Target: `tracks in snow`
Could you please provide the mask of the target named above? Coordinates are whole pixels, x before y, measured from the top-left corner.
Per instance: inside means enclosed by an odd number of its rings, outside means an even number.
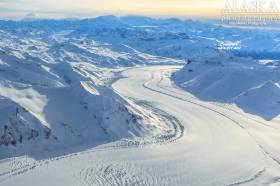
[[[110,164],[100,164],[94,167],[91,167],[83,169],[80,173],[80,179],[83,180],[83,185],[88,186],[101,186],[105,185],[110,186],[115,186],[136,185],[146,185],[150,184],[153,179],[153,178],[146,174],[142,172],[137,172],[140,170],[135,171],[135,168],[131,165],[127,163],[112,163]]]

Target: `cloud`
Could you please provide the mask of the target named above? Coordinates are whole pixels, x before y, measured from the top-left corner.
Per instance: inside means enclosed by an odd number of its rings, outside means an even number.
[[[39,18],[41,16],[54,17],[83,17],[101,14],[131,14],[154,15],[205,15],[214,14],[219,12],[218,7],[223,5],[223,0],[78,0],[31,0],[0,0],[0,6],[2,10],[4,10],[5,14],[26,16],[25,15],[31,12],[36,14]],[[0,17],[3,13],[0,12]]]

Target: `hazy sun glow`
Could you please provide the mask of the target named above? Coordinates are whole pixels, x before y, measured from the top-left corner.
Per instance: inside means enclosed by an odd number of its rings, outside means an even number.
[[[27,15],[31,16],[46,17],[89,17],[108,14],[127,15],[136,15],[159,16],[176,16],[180,17],[197,16],[214,16],[219,15],[221,8],[223,5],[223,0],[78,0],[38,0],[0,0],[0,17],[23,17]]]

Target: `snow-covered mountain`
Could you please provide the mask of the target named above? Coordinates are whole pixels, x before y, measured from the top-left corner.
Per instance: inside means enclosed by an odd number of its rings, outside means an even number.
[[[277,92],[279,85],[278,67],[258,64],[248,59],[233,57],[233,55],[259,58],[255,54],[279,56],[280,44],[279,32],[273,31],[251,30],[232,28],[227,28],[191,20],[167,19],[157,19],[133,16],[124,17],[106,16],[93,19],[77,20],[42,20],[0,21],[0,130],[0,158],[9,157],[14,155],[56,150],[70,147],[90,141],[90,145],[96,145],[117,139],[146,136],[154,136],[168,131],[168,127],[161,125],[154,116],[124,100],[109,87],[116,77],[116,72],[122,67],[130,67],[140,65],[179,64],[190,63],[174,76],[175,80],[187,90],[204,99],[219,101],[233,100],[248,112],[255,107],[252,100],[263,95],[257,92],[265,90],[266,82],[272,82],[271,87],[275,93],[272,104],[265,105],[267,109],[278,106],[279,101]],[[270,118],[279,113],[277,111],[272,115],[266,117]],[[246,99],[247,94],[250,98]],[[265,88],[256,88],[260,86]]]
[[[14,155],[33,154],[46,151],[51,152],[59,149],[63,149],[87,144],[92,146],[119,139],[126,138],[146,136],[152,136],[162,132],[159,125],[153,117],[127,102],[111,90],[108,82],[112,81],[114,77],[112,71],[95,67],[93,64],[82,62],[42,63],[36,61],[28,62],[2,58],[2,62],[0,66],[1,75],[0,78],[1,115],[0,120],[1,135],[0,140],[0,158],[10,157]]]
[[[76,28],[72,28],[71,21],[57,21],[11,22],[1,21],[0,36],[0,106],[1,110],[0,125],[1,130],[0,137],[0,158],[27,154],[32,155],[43,152],[50,152],[82,145],[93,146],[125,138],[155,136],[169,130],[168,127],[164,126],[151,114],[124,100],[109,87],[116,77],[114,70],[103,67],[111,67],[111,68],[144,64],[158,64],[183,63],[180,60],[146,54],[121,43],[109,43],[102,41],[95,40],[89,35],[96,35],[89,30],[83,30],[82,25],[87,25],[87,21],[78,21]],[[96,19],[96,27],[93,22],[88,28],[99,34],[112,32],[110,30],[98,32],[98,24],[110,25],[110,17]]]
[[[229,28],[197,21],[173,19],[157,19],[135,16],[122,17],[107,16],[90,19],[0,21],[0,185],[18,186],[49,185],[181,185],[279,185],[279,168],[280,156],[279,139],[280,89],[279,30]]]
[[[179,86],[192,93],[199,98],[203,100],[216,102],[229,103],[234,103],[240,107],[246,112],[256,115],[258,115],[268,120],[270,120],[279,115],[280,101],[279,92],[280,74],[279,76],[280,68],[278,63],[258,63],[255,61],[248,59],[233,57],[227,58],[217,57],[216,59],[201,61],[191,61],[180,70],[173,75],[173,79]]]
[[[145,17],[133,16],[122,17],[106,16],[92,19],[78,20],[48,20],[0,21],[1,47],[4,51],[15,50],[23,56],[36,57],[49,62],[60,61],[75,61],[79,60],[88,61],[97,65],[104,66],[128,66],[139,64],[170,63],[170,58],[180,60],[203,58],[225,52],[234,55],[258,58],[279,57],[280,47],[280,40],[278,30],[247,29],[235,28],[226,28],[221,26],[189,20],[169,19],[154,19]],[[10,47],[9,43],[15,43]],[[18,51],[24,51],[24,54]]]

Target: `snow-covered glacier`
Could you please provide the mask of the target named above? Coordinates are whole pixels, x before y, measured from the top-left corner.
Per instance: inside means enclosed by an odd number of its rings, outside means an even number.
[[[275,29],[225,27],[218,24],[191,20],[169,19],[158,19],[136,16],[117,17],[113,16],[104,16],[91,19],[33,20],[0,20],[0,185],[185,185],[273,185],[279,183],[280,168],[279,128],[280,100],[280,37],[279,30]]]
[[[155,117],[128,103],[110,88],[110,84],[120,77],[116,75],[125,67],[146,64],[183,64],[182,60],[152,55],[138,51],[124,44],[111,43],[93,38],[97,33],[110,35],[116,32],[113,28],[105,26],[104,31],[100,31],[101,28],[93,23],[89,25],[86,21],[47,21],[23,21],[19,22],[1,21],[0,69],[1,73],[0,81],[1,111],[1,148],[0,157],[5,158],[21,155],[40,156],[40,154],[50,152],[55,155],[58,150],[82,146],[86,148],[126,138],[155,136],[168,129],[158,123]],[[105,23],[111,20],[106,17]],[[83,30],[83,24],[87,29]]]

